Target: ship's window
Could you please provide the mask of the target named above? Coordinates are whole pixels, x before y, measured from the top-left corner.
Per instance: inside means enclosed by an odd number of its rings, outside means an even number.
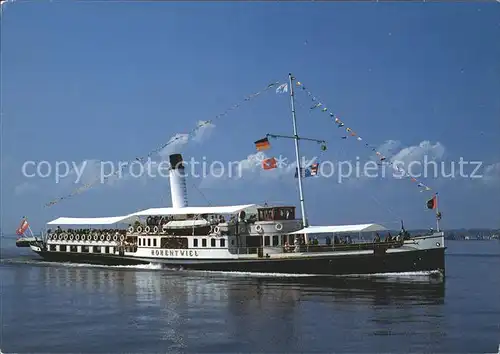
[[[109,251],[109,246],[105,246],[105,253],[109,253],[110,249]]]
[[[49,247],[50,251],[55,251],[56,249],[56,245],[50,245],[50,249]]]
[[[153,238],[153,247],[156,247],[157,246],[157,242],[156,238]]]
[[[179,237],[162,237],[160,241],[160,247],[166,249],[188,249],[189,247],[188,242],[188,238],[184,237],[183,238]]]
[[[207,247],[207,240],[206,239],[202,239],[202,247]]]
[[[77,252],[77,246],[70,246],[70,252]]]
[[[264,236],[264,246],[269,246],[270,244],[270,236]]]
[[[235,241],[233,238],[231,241],[231,245],[233,245],[234,247]]]
[[[66,252],[66,245],[60,245],[60,251],[65,252]]]
[[[95,246],[93,250],[94,253],[101,253],[101,247],[99,246]]]
[[[216,247],[216,239],[212,238],[211,241],[211,247]]]
[[[142,246],[142,238],[138,238],[138,245],[141,246]]]
[[[196,238],[194,239],[193,240],[193,247],[198,247],[198,239]]]
[[[83,253],[88,253],[89,251],[89,246],[82,246],[81,251]]]
[[[148,247],[152,246],[151,245],[151,239],[149,238],[148,237],[147,242]]]
[[[278,246],[279,244],[279,236],[275,235],[273,237],[273,246]]]
[[[225,247],[225,240],[226,239],[222,238],[220,240],[220,247]]]

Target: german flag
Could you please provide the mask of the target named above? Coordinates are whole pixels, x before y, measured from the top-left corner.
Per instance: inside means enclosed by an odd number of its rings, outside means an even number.
[[[261,151],[266,150],[270,148],[270,144],[268,139],[267,137],[254,142],[256,143],[255,144],[257,151]]]
[[[263,160],[262,164],[262,168],[265,170],[269,170],[272,169],[277,168],[277,160],[273,157],[271,158],[270,158]]]
[[[436,209],[437,205],[437,198],[434,194],[433,198],[427,201],[427,208],[430,209]]]

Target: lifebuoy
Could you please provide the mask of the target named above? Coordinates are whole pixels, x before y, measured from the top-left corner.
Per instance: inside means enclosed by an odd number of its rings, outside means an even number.
[[[137,233],[141,233],[143,229],[142,230],[142,226],[138,226],[136,229]]]
[[[129,233],[133,233],[134,231],[133,225],[132,227],[131,225],[128,229],[128,230]]]
[[[125,238],[122,234],[120,237],[120,241],[123,241]],[[116,235],[115,234],[115,236],[116,236]]]
[[[94,241],[97,241],[98,239],[98,234],[96,233],[94,233],[93,238]],[[102,235],[101,236],[102,238]]]
[[[275,227],[277,231],[281,231],[283,228],[283,224],[279,223],[278,222],[275,226]]]
[[[220,230],[219,226],[215,226],[213,231],[214,231],[215,234],[220,234]]]
[[[255,230],[260,233],[260,231],[261,233],[263,229],[261,225],[256,225]]]
[[[65,232],[63,235],[65,242],[68,238],[68,236]]]
[[[69,235],[69,240],[72,241],[73,241],[74,237],[74,235],[72,234]]]
[[[80,237],[80,235],[78,234],[76,234],[75,239],[77,241],[79,241]]]
[[[154,226],[153,231],[156,235],[159,231],[159,230],[158,226]]]
[[[108,242],[111,241],[111,235],[107,234],[106,237],[106,239]]]
[[[116,235],[113,236],[113,241],[117,241],[117,239],[118,239]]]
[[[145,227],[145,233],[149,234],[151,230],[149,225]]]
[[[91,241],[92,237],[90,234],[87,236],[87,240],[90,241]]]
[[[104,241],[105,239],[105,235],[103,234],[101,234],[99,239],[101,240],[99,241]]]

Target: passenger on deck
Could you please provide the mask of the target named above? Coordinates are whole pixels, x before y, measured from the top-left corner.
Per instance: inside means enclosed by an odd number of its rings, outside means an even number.
[[[379,243],[381,241],[380,234],[379,236],[378,232],[376,232],[376,235],[374,239],[374,243]]]
[[[313,245],[319,245],[319,242],[316,236],[315,238],[314,236],[313,241]]]
[[[385,242],[392,242],[392,240],[393,240],[391,235],[389,231],[388,234],[389,235],[387,235],[385,240],[387,241]]]
[[[340,240],[337,234],[336,236],[335,234],[334,239],[334,245],[336,245],[340,244]]]
[[[325,241],[326,245],[330,246],[332,241],[330,237],[331,236],[326,236]]]
[[[294,243],[295,247],[294,252],[298,253],[299,251],[300,253],[300,245],[301,243],[299,238],[298,237],[296,238],[295,239]]]

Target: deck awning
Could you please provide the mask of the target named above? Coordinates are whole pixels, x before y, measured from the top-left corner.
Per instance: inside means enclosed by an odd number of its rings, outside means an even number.
[[[203,219],[198,219],[200,220],[177,220],[171,221],[166,224],[168,228],[179,228],[194,227],[198,227],[210,225],[210,224],[207,220]]]
[[[131,214],[135,216],[150,216],[173,215],[182,215],[191,214],[195,215],[208,214],[234,214],[239,212],[239,211],[251,208],[256,208],[259,206],[251,203],[246,205],[226,206],[202,207],[192,207],[174,208],[170,207],[166,208],[152,208],[144,210]]]
[[[310,234],[333,233],[359,232],[372,232],[388,230],[384,226],[377,224],[358,224],[356,225],[345,225],[323,226],[310,226],[294,232],[289,234]]]
[[[129,215],[125,216],[106,217],[84,218],[60,217],[47,223],[47,225],[111,225],[121,223],[119,222],[124,222],[129,219],[133,217],[133,215]]]
[[[124,216],[104,217],[84,218],[60,217],[47,223],[47,225],[111,225],[121,223],[128,223],[137,218],[137,217],[154,216],[181,215],[194,214],[192,215],[213,214],[234,214],[240,211],[250,209],[255,209],[260,206],[253,204],[248,204],[246,205],[226,206],[204,207],[192,207],[174,208],[170,207],[166,208],[152,208],[140,211]]]

